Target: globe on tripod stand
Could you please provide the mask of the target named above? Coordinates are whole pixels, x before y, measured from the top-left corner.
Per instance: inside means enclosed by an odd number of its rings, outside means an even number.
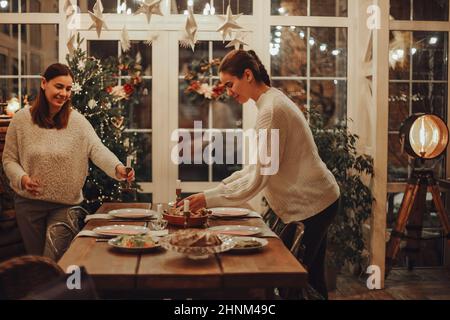
[[[425,160],[435,159],[443,154],[446,150],[449,140],[449,131],[445,122],[439,117],[435,115],[422,113],[420,114],[414,114],[405,120],[400,129],[400,137],[402,148],[412,157],[421,163],[421,168],[413,168],[407,184],[406,189],[395,225],[391,233],[391,236],[386,249],[386,277],[392,268],[396,256],[399,251],[401,239],[408,238],[407,251],[411,254],[411,258],[408,263],[409,270],[413,268],[415,255],[420,251],[419,243],[422,233],[423,217],[427,192],[431,192],[433,200],[447,238],[450,245],[450,225],[442,201],[439,188],[434,177],[433,170],[429,168],[425,168]],[[404,234],[405,228],[408,230],[408,235]]]

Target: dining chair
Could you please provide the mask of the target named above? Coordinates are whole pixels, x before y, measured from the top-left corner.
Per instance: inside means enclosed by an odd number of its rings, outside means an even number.
[[[82,230],[85,224],[84,220],[85,220],[86,216],[90,214],[87,210],[80,206],[73,206],[68,209],[67,212],[68,223],[77,233]]]
[[[58,222],[53,224],[48,227],[47,231],[47,235],[48,249],[51,252],[46,252],[46,254],[54,259],[54,261],[58,261],[61,257],[67,250],[78,232],[78,230],[76,230],[70,225],[66,223],[62,222]]]
[[[64,271],[50,258],[39,256],[23,256],[10,259],[0,264],[0,299],[20,299],[31,293],[35,289],[52,281],[54,281],[64,276]]]

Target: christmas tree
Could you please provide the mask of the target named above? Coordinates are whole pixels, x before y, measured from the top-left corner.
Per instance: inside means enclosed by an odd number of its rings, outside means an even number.
[[[79,48],[83,40],[78,39],[78,49],[74,50],[72,55],[67,55],[66,59],[74,75],[72,102],[74,108],[86,117],[93,127],[105,146],[110,150],[126,165],[127,157],[136,158],[136,147],[138,143],[136,135],[124,132],[126,125],[126,119],[123,111],[132,104],[138,103],[137,94],[141,81],[140,77],[139,64],[126,57],[119,58],[112,57],[102,63],[99,59],[87,56],[86,52]],[[84,205],[89,211],[93,212],[99,208],[103,202],[128,202],[136,200],[136,193],[124,192],[122,183],[109,177],[90,161],[89,166],[89,174],[83,189],[85,200]],[[119,85],[119,76],[123,71],[133,75],[127,83]],[[126,71],[121,60],[127,60],[127,66]],[[131,187],[136,188],[136,182]]]

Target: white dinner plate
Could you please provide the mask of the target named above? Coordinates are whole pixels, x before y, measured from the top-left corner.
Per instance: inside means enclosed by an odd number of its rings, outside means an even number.
[[[226,217],[240,217],[247,216],[251,211],[251,210],[243,208],[220,207],[215,208],[207,209],[212,211],[212,216],[221,217],[225,218]]]
[[[233,237],[233,241],[237,244],[232,248],[233,251],[240,252],[246,252],[259,250],[268,244],[268,240],[266,239],[253,237],[237,236],[238,237]],[[255,242],[255,245],[250,246],[250,245],[251,242]],[[246,244],[249,245],[249,246],[243,246]]]
[[[219,226],[214,226],[207,229],[221,234],[225,234],[235,236],[248,236],[255,235],[261,233],[261,228],[257,227],[250,226],[236,225],[223,225]]]
[[[123,209],[112,210],[107,213],[114,217],[119,218],[134,219],[147,218],[151,217],[156,216],[156,212],[152,210],[137,208],[125,208]]]
[[[100,235],[109,236],[130,235],[146,234],[150,231],[149,228],[141,226],[127,225],[113,225],[109,226],[103,226],[92,229],[94,230],[92,231]]]

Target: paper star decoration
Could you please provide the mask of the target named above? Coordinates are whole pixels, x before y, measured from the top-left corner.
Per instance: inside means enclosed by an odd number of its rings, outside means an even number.
[[[234,37],[226,46],[226,48],[229,48],[234,46],[235,50],[239,50],[242,44],[242,47],[247,46],[249,45],[243,41],[242,37],[243,37],[242,33],[236,33]]]
[[[148,23],[150,23],[152,13],[153,14],[163,16],[162,12],[161,11],[160,4],[162,0],[153,0],[151,3],[143,2],[133,15],[137,15],[141,13],[142,13],[146,14]]]
[[[236,21],[242,14],[240,14],[233,16],[232,11],[230,5],[228,5],[227,9],[227,13],[225,17],[219,16],[219,17],[223,22],[221,26],[215,31],[220,32],[221,32],[223,39],[223,41],[225,41],[227,37],[231,37],[231,33],[233,29],[241,29],[243,28],[239,25],[238,25]]]
[[[97,0],[93,8],[94,12],[88,11],[88,12],[90,16],[93,21],[92,25],[90,26],[88,30],[96,29],[98,36],[99,39],[100,37],[102,28],[103,28],[108,31],[105,21],[103,17],[103,6],[101,0]]]
[[[75,10],[74,6],[71,1],[72,0],[66,0],[64,6],[64,11],[66,15],[66,19],[70,18],[75,12]]]
[[[185,34],[184,39],[180,42],[181,46],[186,48],[191,47],[193,52],[194,51],[196,42],[197,42],[196,36],[198,28],[193,12],[192,6],[188,6],[188,13],[189,13],[186,21],[185,30]]]
[[[124,24],[123,30],[122,28],[120,43],[121,47],[123,52],[127,52],[130,48],[131,47],[130,42],[129,35],[126,27]]]
[[[76,48],[75,44],[76,36],[76,32],[73,32],[69,37],[69,39],[67,43],[67,47],[70,55],[73,55],[73,53]]]
[[[157,35],[152,35],[148,37],[147,40],[144,41],[145,44],[149,46],[151,46],[153,43],[158,37]]]

